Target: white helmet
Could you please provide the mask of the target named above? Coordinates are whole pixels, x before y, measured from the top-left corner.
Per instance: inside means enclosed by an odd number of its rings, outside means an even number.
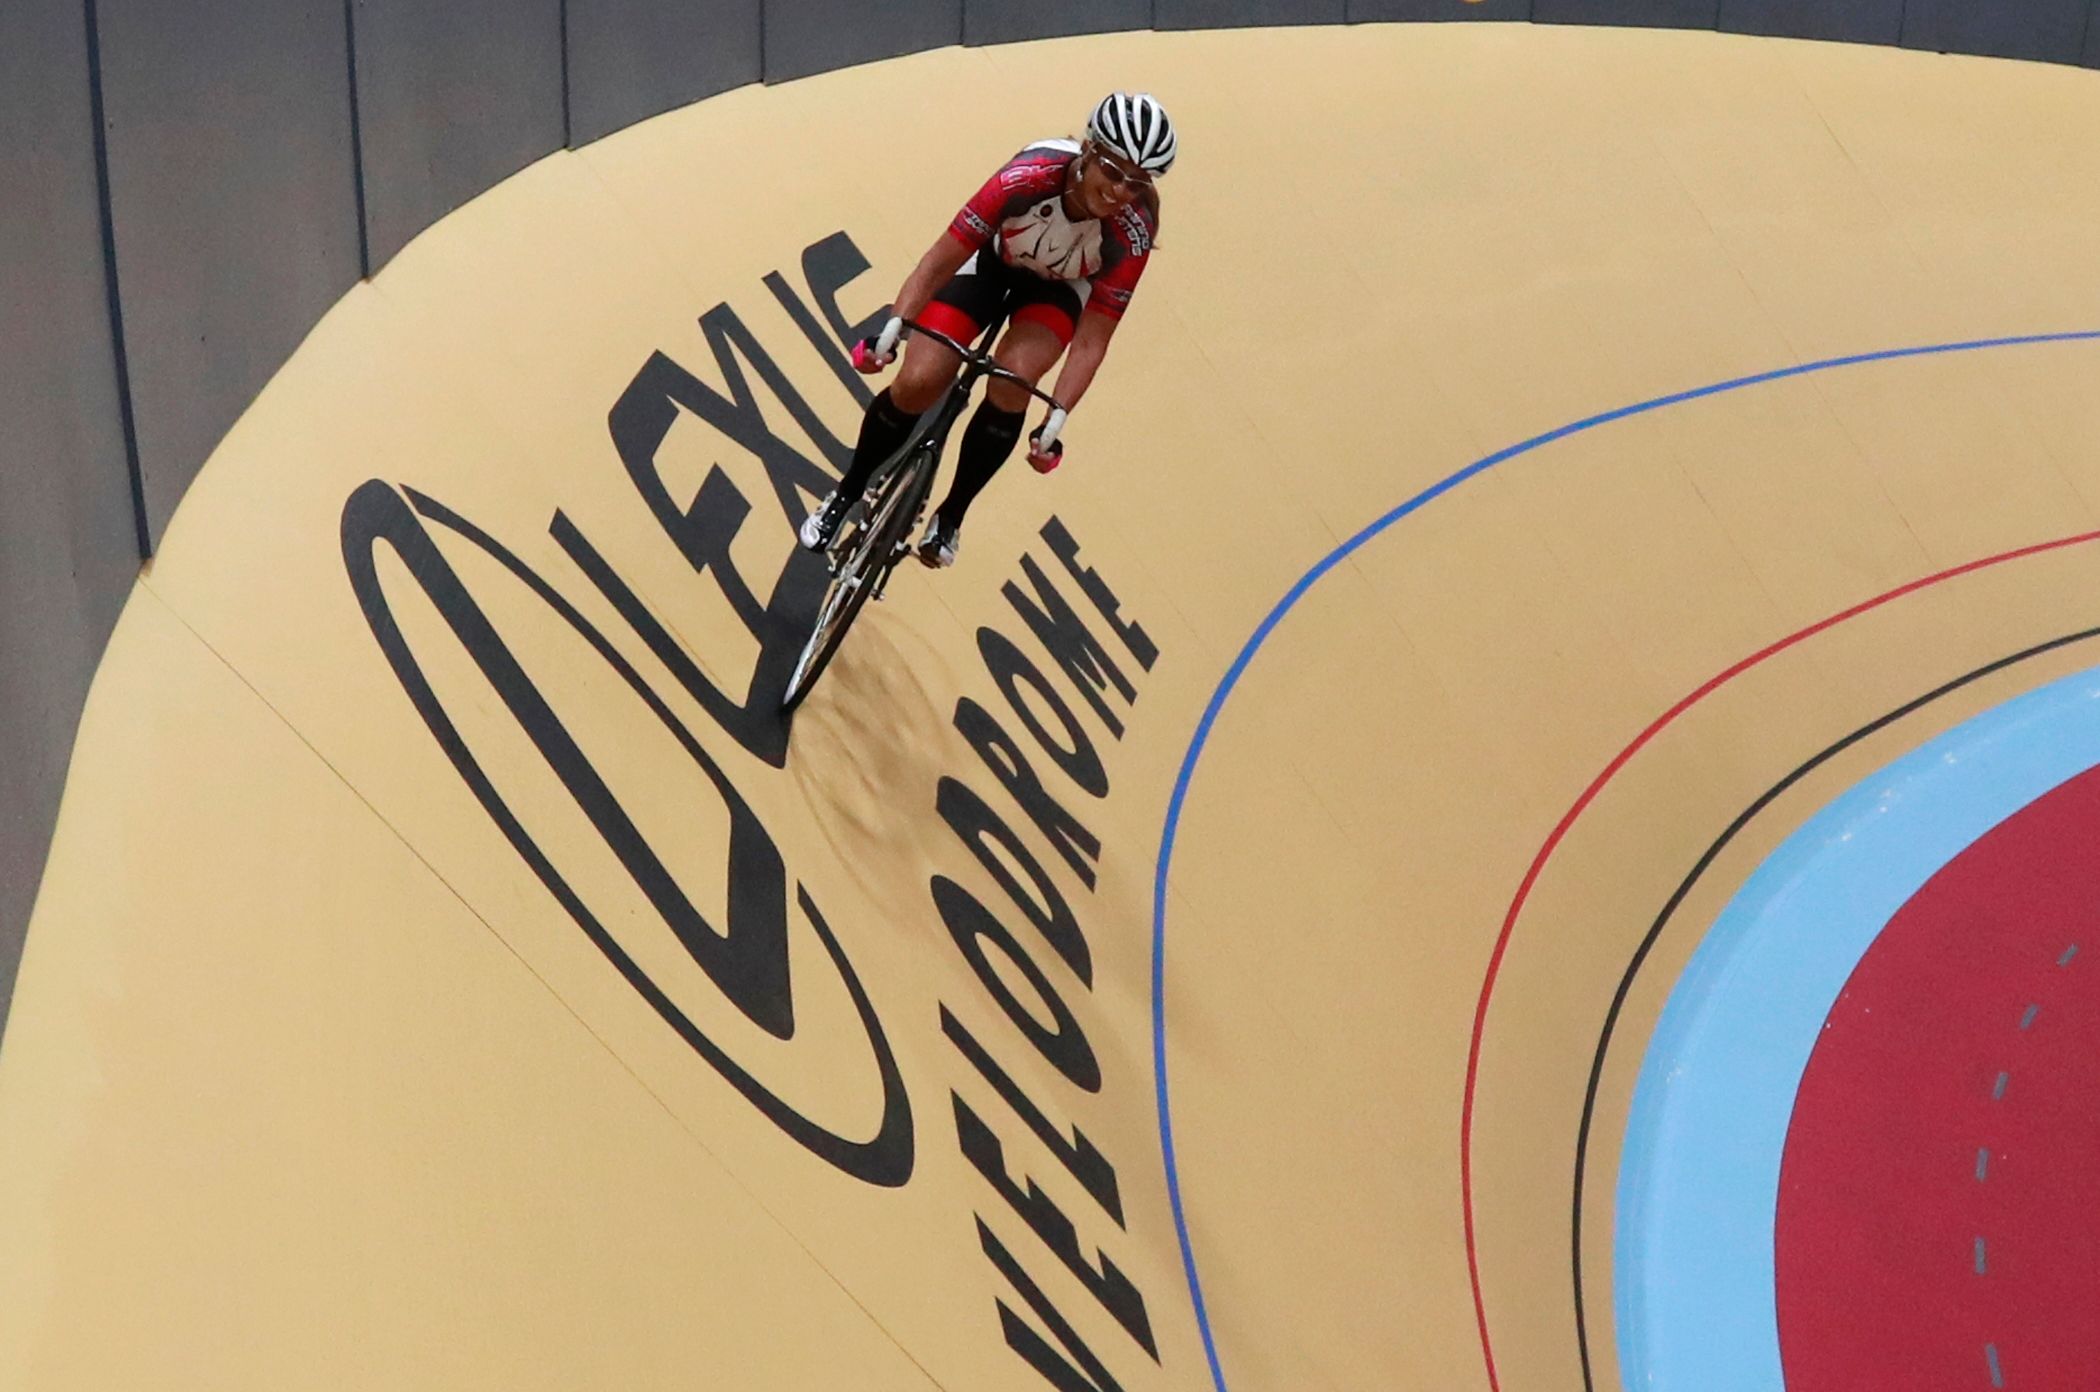
[[[1087,137],[1137,168],[1157,176],[1165,174],[1171,167],[1177,154],[1177,137],[1163,106],[1149,94],[1116,91],[1101,100],[1088,119]]]

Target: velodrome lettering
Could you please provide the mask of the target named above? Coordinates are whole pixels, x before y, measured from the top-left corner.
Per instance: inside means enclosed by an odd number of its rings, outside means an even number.
[[[1139,671],[1150,672],[1159,652],[1141,626],[1122,617],[1120,601],[1094,568],[1084,564],[1068,526],[1053,516],[1040,533],[1051,556],[1083,598],[1075,607],[1035,556],[1020,558],[1027,591],[1009,581],[1001,592],[1051,662],[1047,672],[1014,638],[992,626],[978,628],[977,647],[987,679],[1034,744],[1027,749],[987,706],[967,695],[957,700],[952,721],[1031,831],[1026,838],[962,777],[943,777],[935,795],[941,818],[1063,967],[1083,998],[1094,986],[1094,960],[1079,913],[1051,870],[1060,859],[1081,890],[1095,890],[1104,846],[1071,808],[1106,797],[1111,782],[1101,752],[1064,688],[1081,698],[1115,740],[1125,732],[1109,693],[1127,710],[1138,690],[1079,611],[1090,606]],[[1023,1042],[1082,1094],[1097,1094],[1109,1086],[1074,1005],[993,910],[955,879],[935,874],[929,884],[936,910],[993,1005]],[[1143,1297],[1133,1279],[1097,1244],[1089,1257],[1076,1220],[1025,1166],[1009,1160],[997,1113],[951,1090],[958,1145],[969,1164],[1042,1246],[1157,1366],[1161,1358]],[[1007,1344],[1020,1358],[1060,1392],[1121,1392],[1103,1360],[980,1213],[975,1214],[983,1252],[1030,1314],[1001,1297],[994,1303]],[[1117,1228],[1127,1230],[1114,1167],[1077,1126],[1062,1127],[963,1022],[964,1009],[945,1003],[940,1008],[941,1031],[1022,1128],[1011,1141],[1031,1135]],[[1037,770],[1037,755],[1062,778],[1055,788]],[[1008,983],[1016,976],[1028,982],[1033,1008]],[[991,949],[1005,958],[1011,972],[994,969]],[[1030,840],[1056,853],[1040,856]]]
[[[1114,632],[1143,670],[1149,672],[1157,661],[1158,649],[1142,627],[1122,620],[1120,601],[1095,570],[1080,563],[1078,544],[1062,521],[1053,515],[1042,530],[1043,538],[1108,626]],[[1134,694],[1124,688],[1125,699],[1134,701]]]
[[[1100,799],[1108,794],[1107,771],[1087,732],[1058,691],[1011,640],[994,628],[980,627],[976,644],[989,672],[1010,706],[1047,754],[1073,782],[1090,795]],[[1041,720],[1036,706],[1047,706],[1066,733],[1063,741],[1050,734]],[[1023,696],[1022,687],[1035,694],[1033,702]]]
[[[1024,1191],[1009,1173],[1002,1144],[994,1133],[960,1097],[953,1098],[960,1147],[973,1166],[1022,1219],[1048,1249],[1054,1253],[1142,1348],[1157,1360],[1157,1348],[1141,1296],[1126,1275],[1104,1254],[1097,1252],[1098,1268],[1089,1263],[1080,1246],[1075,1225],[1031,1177]]]
[[[1060,1392],[1122,1392],[1121,1385],[980,1217],[976,1222],[981,1245],[987,1257],[1070,1355],[1067,1359],[1001,1299],[995,1305],[1008,1345]]]
[[[1126,1226],[1119,1188],[1114,1170],[1092,1141],[1075,1124],[1069,1141],[969,1032],[946,1006],[939,1008],[943,1033],[1074,1177],[1121,1228]]]
[[[1023,555],[1020,565],[1033,591],[1032,597],[1010,580],[1001,592],[1073,683],[1112,736],[1120,741],[1125,731],[1120,719],[1112,712],[1104,694],[1111,685],[1126,704],[1135,700],[1135,689],[1106,650],[1044,574],[1033,558]]]
[[[1045,786],[1019,745],[988,710],[966,696],[958,702],[953,723],[1034,824],[1090,891],[1095,887],[1101,843]]]
[[[1091,986],[1093,971],[1091,952],[1069,902],[1032,851],[973,789],[955,778],[943,777],[937,787],[936,808],[941,817],[999,883],[1010,899],[1084,985]],[[1008,862],[1018,866],[1031,888],[1024,889]]]

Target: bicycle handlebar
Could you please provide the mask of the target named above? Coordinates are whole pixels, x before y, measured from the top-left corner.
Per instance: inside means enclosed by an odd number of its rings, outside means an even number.
[[[907,331],[933,340],[948,348],[982,374],[1011,382],[1052,408],[1040,433],[1040,448],[1047,451],[1053,447],[1070,413],[1065,405],[1018,374],[998,364],[992,356],[962,343],[942,332],[911,321],[893,318],[885,326],[877,342],[877,351],[884,353],[893,349],[897,338]]]

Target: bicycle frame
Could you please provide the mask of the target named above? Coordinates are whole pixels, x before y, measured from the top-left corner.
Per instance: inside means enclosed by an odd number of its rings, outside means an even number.
[[[936,330],[905,322],[903,329],[942,344],[961,359],[961,370],[929,418],[870,479],[861,521],[840,533],[840,540],[825,556],[831,577],[812,627],[781,699],[782,712],[792,711],[811,690],[866,601],[880,598],[897,563],[908,553],[910,532],[916,527],[930,494],[946,439],[979,380],[989,377],[1010,381],[1052,408],[1042,434],[1046,444],[1053,441],[1067,414],[1063,404],[995,361],[990,351],[1007,320],[1003,314],[992,319],[975,348]]]
[[[1051,420],[1044,430],[1046,441],[1053,442],[1068,412],[1063,404],[1025,378],[998,364],[991,354],[992,346],[1008,321],[1004,314],[995,317],[980,337],[977,348],[970,347],[937,330],[907,320],[904,325],[905,332],[940,343],[963,360],[959,377],[949,388],[936,412],[936,427],[921,435],[944,444],[946,432],[961,413],[976,382],[988,377],[1010,382],[1051,407]]]

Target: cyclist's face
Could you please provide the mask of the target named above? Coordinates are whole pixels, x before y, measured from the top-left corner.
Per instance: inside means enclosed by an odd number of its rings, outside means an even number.
[[[1082,185],[1088,212],[1098,217],[1115,212],[1135,200],[1152,181],[1152,177],[1097,147],[1092,147]]]

